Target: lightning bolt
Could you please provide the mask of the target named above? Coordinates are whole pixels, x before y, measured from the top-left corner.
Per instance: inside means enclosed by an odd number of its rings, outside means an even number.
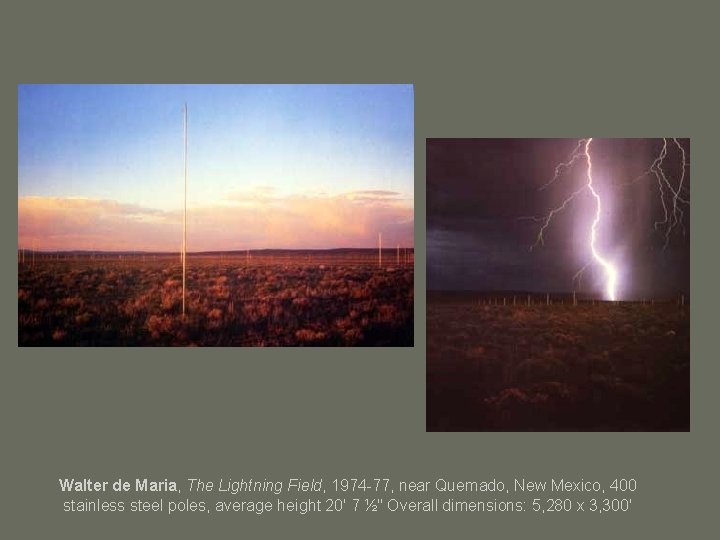
[[[541,223],[536,239],[529,251],[545,243],[544,234],[555,216],[566,208],[571,202],[584,193],[588,193],[593,197],[595,204],[595,215],[589,231],[589,246],[593,260],[587,263],[575,273],[572,279],[573,284],[580,284],[584,272],[594,261],[602,268],[606,278],[605,285],[605,296],[613,302],[617,299],[618,272],[615,266],[602,254],[597,246],[598,227],[602,214],[602,198],[593,185],[593,175],[592,160],[590,151],[593,138],[580,139],[567,160],[558,164],[555,168],[553,177],[538,189],[542,191],[554,183],[580,160],[587,161],[587,182],[543,216],[526,216],[518,219]],[[677,186],[673,184],[663,168],[664,162],[668,154],[668,138],[663,138],[662,148],[649,167],[641,174],[628,182],[620,183],[615,186],[625,186],[632,185],[647,177],[654,177],[656,181],[664,218],[654,223],[655,231],[664,227],[665,242],[663,248],[667,247],[673,229],[679,225],[685,230],[683,205],[689,205],[689,200],[683,195],[688,192],[685,183],[686,170],[688,165],[686,151],[676,137],[671,140],[681,155],[682,168]]]
[[[565,171],[570,169],[574,165],[576,161],[582,157],[582,153],[581,150],[586,142],[586,139],[580,139],[575,148],[570,155],[567,161],[561,163],[556,166],[553,178],[540,187],[537,191],[542,191],[551,185],[560,178]]]
[[[587,186],[595,199],[596,203],[596,214],[591,226],[590,239],[590,247],[594,258],[603,268],[607,276],[606,287],[606,293],[609,300],[616,301],[617,271],[613,264],[600,254],[596,246],[597,231],[597,227],[600,221],[602,206],[601,198],[595,190],[593,186],[592,171],[592,162],[590,154],[590,146],[592,142],[593,138],[588,138],[584,148],[588,166],[587,171]]]
[[[539,245],[544,245],[544,232],[549,227],[554,216],[563,210],[580,194],[585,191],[586,186],[584,186],[574,192],[563,201],[558,207],[554,208],[544,217],[523,217],[518,219],[529,219],[538,222],[542,222],[542,224],[535,242],[530,248],[530,252]]]
[[[536,240],[530,247],[531,252],[539,245],[544,245],[545,241],[544,236],[545,231],[550,225],[554,216],[563,210],[577,197],[586,191],[586,185],[584,185],[573,192],[556,207],[552,209],[544,216],[539,217],[535,216],[526,216],[517,218],[521,220],[529,220],[542,223],[541,224]],[[542,191],[554,183],[579,160],[585,157],[585,153],[584,149],[588,139],[580,139],[572,152],[566,161],[559,164],[555,167],[554,177],[540,187],[537,191]],[[584,268],[576,274],[576,279],[582,272]]]
[[[677,225],[681,226],[684,234],[686,233],[684,222],[684,212],[681,205],[689,205],[689,200],[682,195],[687,192],[687,187],[684,185],[687,167],[687,158],[685,149],[676,138],[671,139],[681,155],[681,172],[677,187],[673,185],[663,169],[663,164],[668,152],[668,139],[664,137],[661,150],[648,169],[632,180],[618,185],[623,186],[632,185],[647,177],[655,177],[658,188],[658,192],[664,216],[662,221],[658,220],[653,224],[656,230],[665,227],[663,249],[666,249],[669,244],[671,233]]]

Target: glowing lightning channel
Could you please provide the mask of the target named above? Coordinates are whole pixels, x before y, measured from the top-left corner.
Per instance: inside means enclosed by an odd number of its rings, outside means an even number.
[[[572,279],[573,284],[580,285],[582,276],[594,261],[600,265],[607,277],[606,286],[606,297],[615,302],[618,277],[617,269],[596,248],[597,231],[602,211],[602,199],[593,184],[590,148],[593,138],[579,139],[568,159],[555,167],[553,178],[539,188],[539,192],[553,184],[576,164],[583,159],[587,161],[587,182],[543,216],[525,216],[518,219],[541,223],[536,239],[530,250],[545,243],[544,234],[555,216],[566,208],[570,203],[587,190],[595,200],[596,206],[595,216],[591,226],[589,240],[592,259],[576,272]],[[664,227],[665,242],[663,249],[667,247],[673,229],[679,224],[685,231],[684,214],[680,204],[689,206],[688,188],[685,183],[688,164],[686,150],[676,138],[671,139],[681,155],[682,168],[677,186],[673,185],[662,166],[668,154],[668,138],[662,138],[663,146],[651,164],[642,174],[630,181],[616,184],[616,186],[630,186],[647,177],[654,177],[657,183],[660,200],[663,212],[663,219],[654,223],[655,230]]]
[[[526,217],[518,218],[542,223],[535,242],[530,248],[531,252],[537,245],[544,245],[544,233],[551,223],[555,215],[561,212],[577,197],[587,191],[594,197],[596,204],[596,213],[590,231],[590,237],[589,241],[593,259],[601,265],[607,277],[606,292],[607,298],[612,301],[616,301],[617,271],[613,264],[600,254],[596,246],[597,228],[600,221],[602,206],[601,198],[593,187],[592,170],[592,162],[590,154],[591,138],[579,140],[575,148],[567,161],[559,164],[555,169],[555,173],[552,179],[538,190],[544,189],[553,183],[577,162],[581,159],[585,159],[588,165],[587,174],[587,183],[572,193],[559,205],[552,209],[544,217]],[[579,285],[583,273],[591,265],[587,262],[573,277],[573,282]]]
[[[603,268],[607,276],[606,293],[610,301],[616,301],[617,271],[614,266],[601,255],[596,248],[597,226],[600,220],[602,208],[601,198],[595,190],[593,186],[592,171],[592,162],[590,154],[590,146],[593,138],[588,138],[585,147],[585,153],[588,165],[587,174],[588,181],[587,186],[595,199],[596,203],[596,214],[591,227],[590,242],[591,250],[594,258]]]

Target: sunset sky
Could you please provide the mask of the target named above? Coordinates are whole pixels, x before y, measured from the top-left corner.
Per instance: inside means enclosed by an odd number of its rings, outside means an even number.
[[[189,108],[188,163],[188,250],[197,251],[228,249],[374,247],[380,231],[387,246],[413,246],[413,130],[413,85],[19,85],[18,94],[18,246],[49,250],[124,250],[175,251],[180,246],[183,172],[183,103]]]

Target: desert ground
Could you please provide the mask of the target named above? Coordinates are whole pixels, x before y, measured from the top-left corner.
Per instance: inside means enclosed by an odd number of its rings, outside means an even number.
[[[411,250],[404,250],[398,259],[395,250],[386,250],[382,266],[378,265],[377,250],[333,250],[329,251],[277,251],[189,254],[187,259],[186,294],[186,316],[182,317],[182,275],[179,255],[161,254],[19,254],[18,277],[18,343],[22,346],[380,346],[413,346],[413,267]]]
[[[527,295],[427,292],[427,431],[685,431],[690,429],[690,326],[689,307],[676,300],[645,302],[604,302],[581,300],[574,306],[572,296],[552,296],[552,305],[547,305],[545,295],[531,296],[531,305],[527,306]]]

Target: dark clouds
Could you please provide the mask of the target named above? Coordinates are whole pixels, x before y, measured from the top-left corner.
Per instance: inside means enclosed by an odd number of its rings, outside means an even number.
[[[577,139],[427,139],[427,218],[428,288],[435,289],[563,291],[572,289],[572,275],[588,260],[587,235],[594,210],[594,200],[585,192],[569,205],[546,232],[544,246],[530,251],[539,227],[537,222],[517,219],[523,216],[542,216],[585,182],[586,163],[581,161],[548,188],[538,191],[552,177],[557,164],[567,159],[577,143]],[[594,139],[592,147],[594,179],[604,203],[601,246],[621,265],[624,296],[656,296],[689,290],[689,209],[685,215],[686,236],[677,228],[667,249],[663,250],[664,230],[654,230],[653,224],[663,213],[654,177],[646,177],[625,188],[615,185],[632,180],[649,167],[662,145],[662,139]],[[670,147],[664,170],[675,180],[681,172],[679,154]],[[602,280],[601,272],[589,270],[584,281],[585,290],[597,288]],[[689,140],[680,139],[686,151],[689,164]],[[685,181],[689,186],[689,167]]]

